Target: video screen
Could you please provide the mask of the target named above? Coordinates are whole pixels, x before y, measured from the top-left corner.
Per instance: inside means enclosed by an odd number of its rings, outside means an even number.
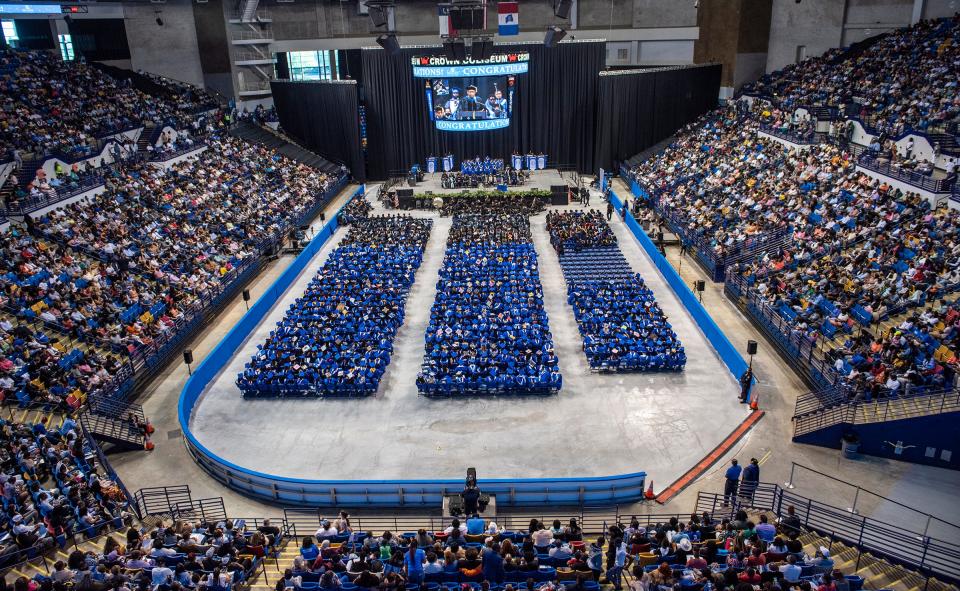
[[[437,129],[447,131],[480,131],[507,128],[513,112],[516,75],[527,73],[530,56],[528,52],[512,52],[492,55],[482,60],[476,60],[471,57],[453,59],[443,56],[416,56],[411,58],[413,76],[424,81],[425,98],[430,117]]]
[[[441,78],[427,80],[428,106],[431,118],[439,129],[455,131],[467,131],[493,129],[508,127],[511,113],[512,97],[515,80],[512,76],[499,77]]]

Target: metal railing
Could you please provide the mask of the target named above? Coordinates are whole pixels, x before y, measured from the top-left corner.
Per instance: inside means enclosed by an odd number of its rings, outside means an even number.
[[[868,552],[874,556],[919,572],[926,578],[934,576],[960,584],[960,547],[954,543],[926,535],[921,531],[856,514],[848,510],[814,500],[772,483],[759,483],[753,492],[740,492],[728,506],[723,494],[702,492],[698,495],[697,510],[714,513],[724,510],[748,509],[772,512],[779,516],[787,516],[787,507],[793,506],[803,528],[829,538],[831,543],[838,542],[854,549],[857,554],[857,571],[862,554]]]
[[[150,162],[157,163],[167,162],[185,154],[199,150],[208,146],[205,140],[195,140],[192,144],[180,146],[173,150],[155,150],[150,158]]]
[[[104,186],[104,178],[98,174],[82,179],[77,187],[58,187],[52,195],[42,194],[34,197],[28,196],[4,207],[0,212],[3,216],[22,216],[59,203],[88,191]]]
[[[960,391],[953,389],[942,391],[924,391],[911,395],[879,399],[870,401],[858,400],[847,402],[794,416],[794,438],[828,427],[840,424],[855,425],[901,420],[921,416],[928,416],[960,411]]]
[[[938,194],[948,194],[954,191],[957,178],[955,174],[943,179],[935,179],[930,175],[907,170],[887,162],[880,162],[876,155],[869,153],[863,153],[858,159],[857,164],[861,167],[876,173],[891,177],[923,190]]]
[[[822,479],[847,487],[852,498],[846,508],[850,513],[861,514],[877,511],[881,512],[888,521],[896,521],[898,526],[914,527],[921,519],[924,523],[923,537],[931,534],[931,529],[935,531],[934,536],[955,543],[960,543],[960,525],[873,491],[802,464],[791,462],[790,478],[782,486],[790,490],[801,486],[811,489],[820,488],[823,484]],[[829,495],[831,502],[838,502],[836,487],[831,487],[829,491],[820,491],[825,495]],[[877,506],[870,507],[871,503]]]
[[[817,139],[815,130],[811,128],[806,133],[798,134],[795,130],[778,127],[765,123],[761,123],[759,127],[760,132],[779,138],[798,145],[812,145],[816,143]]]

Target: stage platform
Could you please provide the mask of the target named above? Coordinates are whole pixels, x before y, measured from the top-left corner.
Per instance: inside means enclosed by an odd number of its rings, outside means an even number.
[[[549,191],[552,185],[575,185],[576,172],[562,172],[556,169],[543,169],[545,170],[532,171],[529,178],[524,185],[507,187],[507,192],[522,192],[534,189],[540,189]],[[440,173],[426,174],[424,180],[411,187],[407,184],[398,185],[393,189],[412,188],[415,196],[429,193],[442,195],[459,193],[463,191],[471,191],[479,189],[468,188],[446,189],[441,187],[441,172]],[[484,190],[494,190],[495,186],[485,186]],[[594,177],[590,176],[588,180],[592,181]]]
[[[235,384],[235,377],[347,232],[339,228],[284,293],[274,300],[269,312],[212,379],[191,411],[189,426],[198,443],[228,464],[227,483],[241,489],[248,470],[287,479],[293,487],[302,479],[330,481],[443,480],[462,482],[465,466],[475,466],[481,480],[572,478],[587,480],[643,472],[662,487],[680,477],[709,454],[749,416],[748,408],[738,402],[738,383],[623,222],[615,217],[611,223],[625,257],[651,288],[686,349],[688,362],[683,373],[603,374],[589,370],[556,253],[550,245],[544,213],[530,218],[547,312],[563,378],[563,390],[551,397],[427,398],[419,395],[414,382],[424,354],[424,336],[452,221],[431,211],[417,211],[407,213],[434,219],[434,226],[406,306],[406,321],[396,335],[393,358],[375,396],[359,399],[243,399]],[[374,214],[391,213],[373,198]],[[605,205],[596,191],[591,200],[599,210]],[[339,492],[329,502],[343,502]],[[582,207],[575,203],[560,209]]]

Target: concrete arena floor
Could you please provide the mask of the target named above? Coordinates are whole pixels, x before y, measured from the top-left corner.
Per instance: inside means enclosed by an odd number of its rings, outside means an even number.
[[[940,518],[960,524],[960,504],[953,502],[960,487],[960,472],[867,456],[851,459],[843,458],[838,450],[791,443],[792,417],[796,395],[809,389],[731,301],[724,296],[722,284],[713,284],[689,255],[681,256],[677,247],[667,247],[667,258],[689,286],[697,279],[707,280],[703,303],[713,318],[736,346],[754,338],[761,344],[754,364],[764,417],[740,442],[691,485],[665,504],[643,502],[617,507],[621,514],[645,515],[692,511],[699,491],[715,493],[723,490],[723,473],[731,458],[759,458],[763,482],[782,483],[790,479],[792,462],[811,466],[902,503],[924,508]],[[227,488],[205,472],[190,457],[184,444],[176,411],[178,398],[188,377],[187,367],[179,361],[170,364],[144,389],[139,400],[157,431],[153,439],[157,446],[154,452],[135,451],[111,454],[110,461],[132,492],[142,487],[189,484],[194,498],[222,497],[231,516],[283,517],[279,506],[248,497]],[[853,487],[797,469],[793,479],[795,493],[840,507],[850,507],[856,492]],[[202,360],[242,316],[244,305],[239,295],[185,347],[192,348],[196,361]],[[859,494],[858,513],[912,530],[922,529],[925,518],[865,492]],[[259,297],[294,258],[285,254],[269,264],[248,286],[254,298]],[[959,529],[933,521],[929,536],[960,543]],[[356,187],[350,185],[326,208],[327,216],[338,209]],[[619,194],[628,195],[630,190],[618,179],[613,182]],[[658,493],[670,484],[652,473]],[[558,510],[562,515],[564,508],[540,508],[540,512]],[[352,514],[371,514],[358,508]],[[373,514],[394,515],[394,510]],[[567,508],[573,516],[579,510]]]
[[[476,466],[481,477],[547,477],[600,476],[644,470],[662,487],[676,479],[723,440],[747,414],[737,400],[737,384],[633,237],[615,220],[612,225],[627,259],[642,274],[671,321],[687,351],[688,367],[682,374],[592,374],[588,368],[556,254],[550,246],[543,213],[531,219],[548,315],[565,384],[559,395],[547,398],[428,399],[418,395],[414,382],[423,354],[423,337],[451,222],[426,211],[414,214],[434,218],[434,227],[406,307],[406,320],[395,340],[395,353],[376,396],[365,399],[243,400],[234,383],[236,375],[345,234],[342,230],[325,246],[204,394],[194,410],[190,429],[209,450],[244,467],[281,476],[315,479],[459,478],[467,465]]]

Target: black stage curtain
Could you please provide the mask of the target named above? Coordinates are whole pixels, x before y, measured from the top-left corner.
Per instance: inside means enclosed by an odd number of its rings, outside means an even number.
[[[428,156],[452,153],[460,162],[464,157],[486,156],[508,158],[515,149],[521,152],[542,152],[548,155],[548,167],[571,166],[582,172],[594,171],[594,149],[597,75],[605,67],[605,42],[574,42],[561,44],[549,49],[540,44],[496,45],[495,52],[526,51],[530,53],[529,73],[516,75],[514,106],[510,128],[481,132],[444,132],[436,129],[427,111],[423,80],[413,78],[410,57],[422,55],[442,55],[442,48],[403,49],[394,57],[379,49],[362,50],[362,69],[368,130],[368,176],[372,179],[384,179],[408,170],[413,163],[423,163]]]
[[[332,162],[341,163],[349,167],[355,179],[362,182],[367,178],[360,146],[357,86],[355,82],[303,82],[273,81],[271,85],[273,96],[281,126],[285,132],[302,141],[304,145]]]
[[[599,77],[597,106],[596,152],[595,161],[597,166],[611,171],[615,162],[623,161],[664,139],[716,106],[719,94],[721,65],[705,65],[700,66],[650,70],[603,75]]]

